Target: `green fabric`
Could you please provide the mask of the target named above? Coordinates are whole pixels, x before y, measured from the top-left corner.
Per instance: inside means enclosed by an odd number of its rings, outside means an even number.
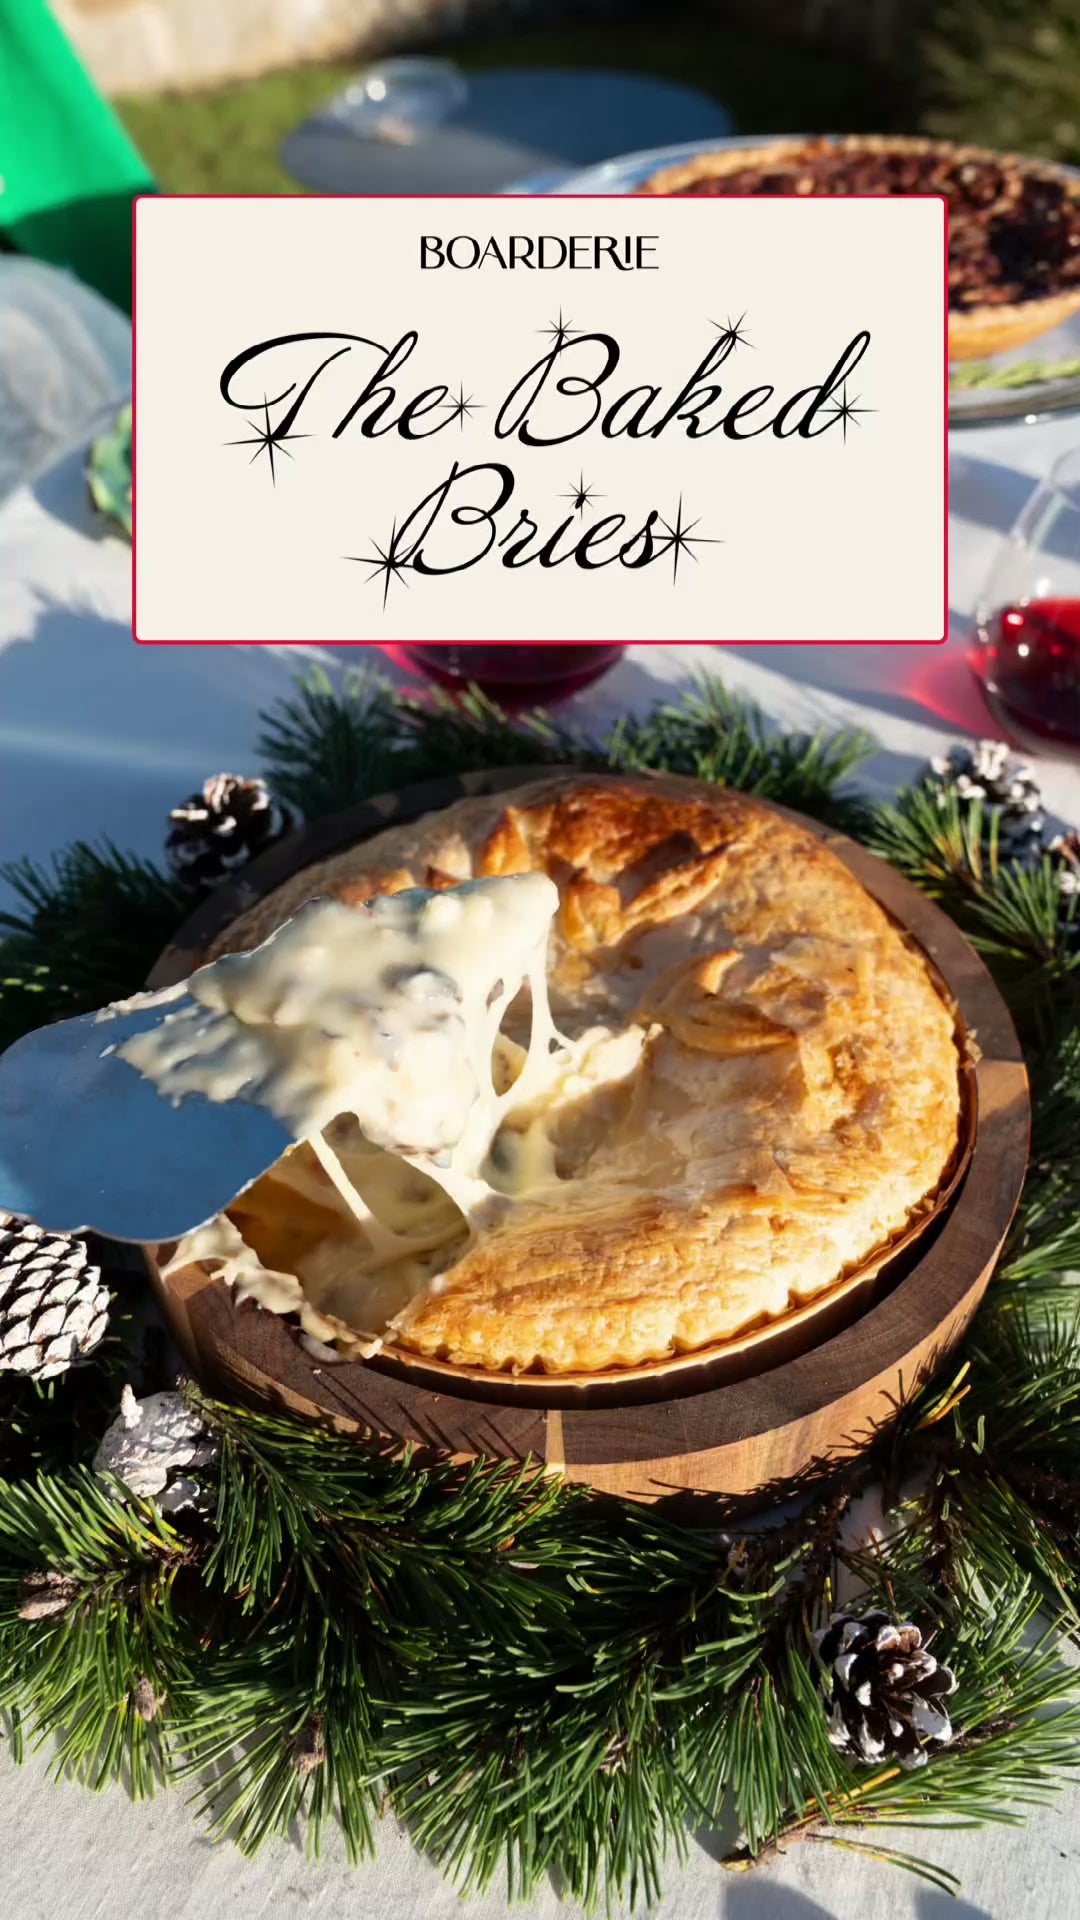
[[[131,306],[131,202],[134,195],[153,190],[153,179],[108,103],[101,96],[44,0],[0,0],[0,224],[20,251],[66,267],[128,312]]]

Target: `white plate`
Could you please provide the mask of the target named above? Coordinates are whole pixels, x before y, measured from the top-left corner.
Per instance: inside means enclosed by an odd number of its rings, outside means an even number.
[[[730,136],[641,151],[621,156],[577,173],[567,175],[554,191],[560,195],[595,194],[620,195],[631,193],[661,168],[681,163],[699,155],[729,149],[751,149],[781,141],[805,138],[809,136],[776,133],[768,135]]]

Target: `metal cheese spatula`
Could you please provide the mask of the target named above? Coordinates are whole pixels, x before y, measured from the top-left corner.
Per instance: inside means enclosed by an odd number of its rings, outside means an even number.
[[[282,1156],[293,1138],[271,1114],[241,1098],[219,1103],[193,1093],[174,1106],[144,1076],[112,1051],[128,1038],[193,1004],[182,986],[137,997],[123,1012],[93,1013],[42,1028],[22,1038],[0,1056],[0,1209],[27,1216],[51,1232],[95,1231],[114,1240],[154,1243],[175,1239],[212,1219]]]

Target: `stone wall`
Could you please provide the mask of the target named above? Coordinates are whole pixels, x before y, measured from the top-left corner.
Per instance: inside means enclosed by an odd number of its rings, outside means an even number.
[[[197,89],[259,74],[275,68],[352,52],[365,55],[406,47],[417,39],[448,34],[486,20],[523,18],[553,10],[541,0],[51,0],[53,8],[98,83],[106,93]],[[579,0],[578,6],[564,5],[560,11],[588,11],[589,0]]]
[[[50,0],[98,84],[108,93],[206,87],[292,64],[353,52],[361,56],[406,48],[413,42],[496,21],[619,10],[618,0]],[[708,0],[720,15],[735,23],[841,49],[878,62],[896,58],[913,23],[924,14],[929,0]],[[669,0],[642,0],[644,4],[663,8]],[[611,64],[618,65],[616,28]]]

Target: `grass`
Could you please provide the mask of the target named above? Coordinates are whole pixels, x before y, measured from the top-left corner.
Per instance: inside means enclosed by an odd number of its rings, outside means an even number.
[[[494,32],[422,50],[451,55],[466,69],[532,65],[602,67],[652,74],[700,88],[727,105],[740,132],[885,130],[904,124],[905,102],[898,84],[852,61],[723,24],[710,0],[655,0],[652,6],[617,23],[589,22]],[[285,135],[346,83],[362,61],[340,61],[277,72],[253,82],[193,95],[130,96],[115,104],[164,192],[300,192],[279,163],[278,150]]]

